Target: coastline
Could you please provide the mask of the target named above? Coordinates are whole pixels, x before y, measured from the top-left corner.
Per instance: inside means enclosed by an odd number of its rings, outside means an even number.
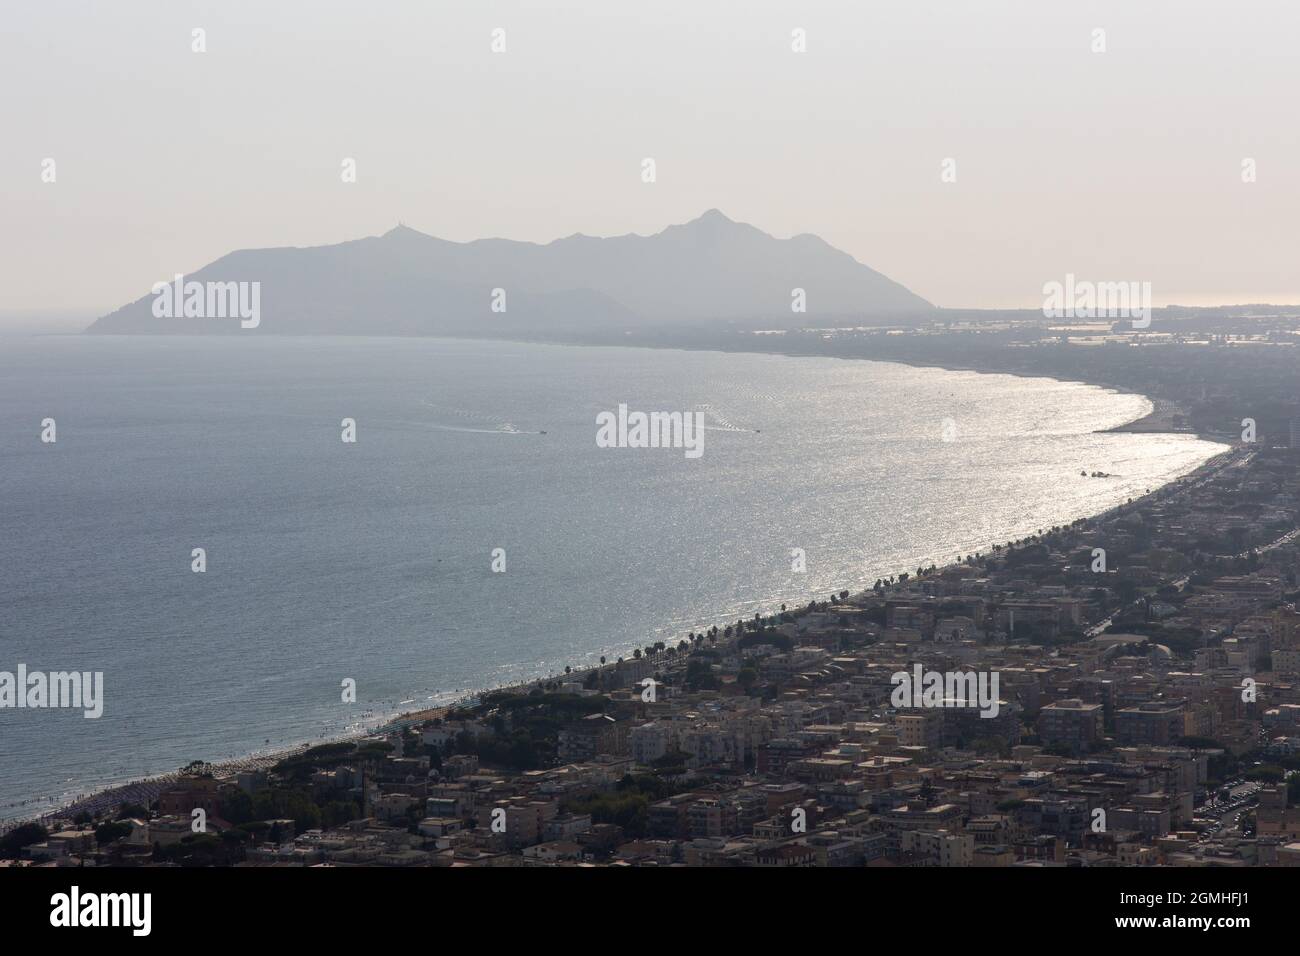
[[[830,355],[813,350],[753,348],[729,348],[675,344],[595,342],[564,342],[533,340],[476,339],[471,341],[517,341],[521,343],[586,347],[651,348],[762,354],[814,358],[833,358],[988,374],[999,374],[1085,385],[1113,392],[1139,395],[1152,404],[1152,410],[1134,420],[1100,430],[1096,433],[1178,434],[1221,444],[1219,438],[1199,434],[1187,427],[1174,428],[1175,417],[1187,417],[1181,404],[1111,384],[1061,378],[1047,374],[983,367],[971,364],[913,360],[893,356],[881,358],[865,355]],[[428,720],[489,693],[530,688],[540,680],[555,679],[554,674],[467,692],[444,706],[417,711],[393,712],[375,718],[371,727],[218,761],[207,765],[217,778],[228,778],[249,769],[264,769],[315,746],[358,739]],[[89,790],[40,814],[20,815],[0,820],[0,833],[25,822],[48,822],[68,820],[81,813],[111,813],[126,803],[149,803],[180,777],[179,769]],[[1222,466],[1232,453],[1230,448],[1211,456],[1190,472],[1157,487],[1147,493],[1088,516],[1091,521],[1134,506],[1182,482],[1199,479]],[[579,678],[602,667],[598,665],[586,668],[575,668],[569,678]]]
[[[1176,427],[1178,418],[1186,422],[1187,416],[1186,409],[1180,404],[1168,399],[1142,396],[1152,403],[1153,409],[1148,414],[1128,423],[1103,430],[1106,433],[1193,434],[1189,427]],[[1206,436],[1196,435],[1203,440],[1214,441]]]
[[[1139,389],[1109,381],[1090,380],[1086,377],[1057,375],[1050,372],[1007,367],[1003,365],[968,361],[954,361],[941,356],[878,355],[834,353],[811,348],[762,346],[756,341],[739,343],[646,341],[622,342],[593,339],[558,339],[505,337],[500,339],[486,338],[460,338],[464,341],[496,341],[536,345],[652,349],[783,356],[795,358],[828,358],[846,361],[866,361],[951,371],[1046,379],[1065,384],[1080,384],[1120,394],[1138,395],[1153,404],[1151,411],[1131,421],[1096,431],[1102,433],[1178,434],[1222,444],[1224,436],[1204,433],[1191,426],[1187,406],[1181,401],[1166,397],[1157,397]],[[772,342],[780,341],[781,336],[768,336]],[[1184,424],[1180,427],[1176,420],[1181,418]]]

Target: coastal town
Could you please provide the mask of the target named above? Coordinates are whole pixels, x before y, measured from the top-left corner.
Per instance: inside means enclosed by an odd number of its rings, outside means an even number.
[[[670,921],[633,918],[636,899],[740,870],[703,889],[705,945],[786,947],[770,927],[851,919],[877,948],[962,950],[982,945],[1249,944],[1252,929],[1285,940],[1299,924],[1286,871],[1300,867],[1300,146],[1287,115],[1300,81],[1300,2],[872,3],[318,2],[13,3],[0,48],[14,78],[5,101],[6,274],[0,300],[0,917],[12,950],[192,945],[196,939],[370,949],[405,923],[527,946],[566,917],[624,946],[669,947]]]
[[[1300,867],[1300,613],[1296,608],[1300,545],[1300,453],[1293,433],[1269,440],[1242,441],[1177,482],[1100,515],[890,577],[857,594],[846,591],[739,620],[714,624],[588,668],[477,696],[451,708],[405,715],[366,737],[323,744],[232,768],[196,763],[152,785],[112,792],[0,835],[2,866],[480,867],[591,866],[916,867]]]

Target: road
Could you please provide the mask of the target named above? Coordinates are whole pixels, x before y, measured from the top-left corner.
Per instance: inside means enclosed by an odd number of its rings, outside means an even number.
[[[1196,809],[1195,816],[1204,819],[1208,818],[1214,821],[1200,836],[1200,841],[1204,842],[1229,836],[1242,837],[1239,827],[1242,816],[1248,811],[1254,809],[1258,802],[1258,793],[1263,784],[1255,782],[1242,782],[1231,786],[1229,798],[1225,801],[1219,800],[1217,792],[1211,795],[1209,801]]]

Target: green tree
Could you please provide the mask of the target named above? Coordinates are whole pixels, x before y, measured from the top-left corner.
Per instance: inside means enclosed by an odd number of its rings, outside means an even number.
[[[48,832],[45,827],[38,823],[25,823],[13,828],[0,839],[0,856],[8,858],[17,858],[22,850],[31,845],[43,842],[48,838]]]

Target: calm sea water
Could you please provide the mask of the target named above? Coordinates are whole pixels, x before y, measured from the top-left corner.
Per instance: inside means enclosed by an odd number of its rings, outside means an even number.
[[[211,337],[0,339],[0,669],[104,671],[106,708],[98,721],[70,711],[0,710],[0,816],[32,812],[32,800],[345,731],[375,715],[417,707],[456,693],[582,665],[786,602],[802,601],[1100,511],[1189,471],[1222,448],[1190,437],[1095,433],[1146,413],[1147,400],[1071,383],[818,358],[431,340]],[[634,410],[704,411],[709,425],[700,459],[672,449],[598,449],[595,416],[622,403]],[[342,679],[357,680],[358,703],[341,703]],[[57,420],[57,443],[39,441],[43,418]],[[357,443],[340,441],[342,418],[357,420]],[[206,548],[207,572],[191,572],[191,550]],[[792,573],[791,548],[805,550],[807,573]],[[492,549],[505,549],[506,573],[492,573]],[[1082,479],[1080,470],[1112,472],[1112,479]]]

